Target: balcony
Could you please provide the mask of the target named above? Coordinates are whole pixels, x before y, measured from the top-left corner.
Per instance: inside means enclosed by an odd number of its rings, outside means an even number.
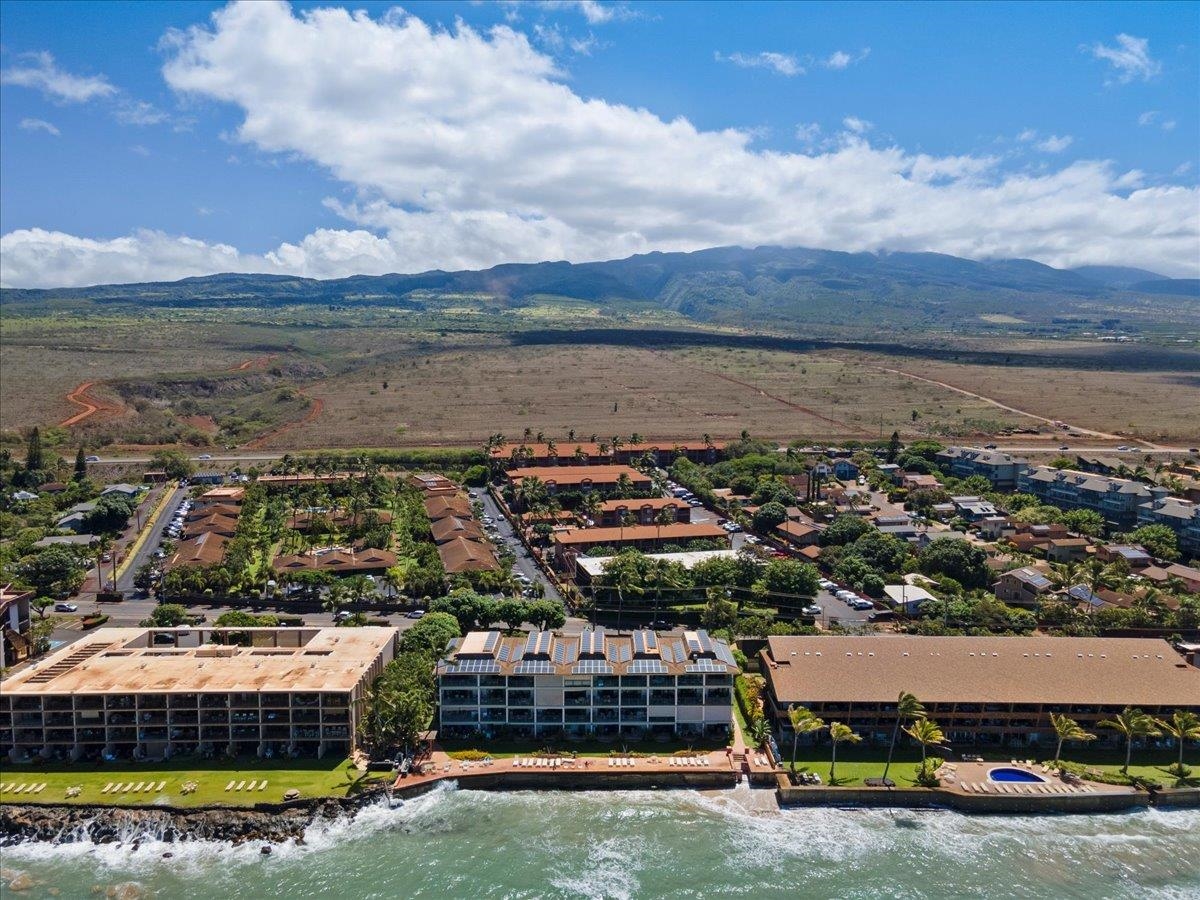
[[[508,704],[510,707],[515,706],[522,706],[529,707],[533,706],[534,702],[533,691],[520,690],[518,691],[509,691],[508,698]]]
[[[529,708],[512,708],[510,707],[508,711],[508,720],[510,724],[531,724],[533,721],[533,710]]]
[[[619,700],[619,692],[615,690],[599,690],[594,692],[594,701],[596,705],[603,706],[614,706],[618,704]]]
[[[165,695],[154,694],[150,695],[143,695],[138,698],[137,703],[139,710],[165,710],[167,704]]]
[[[586,723],[590,721],[590,711],[586,708],[567,708],[564,713],[564,718],[567,723]]]
[[[293,727],[293,735],[294,739],[303,740],[308,740],[319,739],[320,735],[320,731],[319,727],[313,727],[303,726],[303,727]]]
[[[318,694],[306,693],[301,693],[293,695],[293,706],[299,708],[314,708],[320,706],[320,698]]]
[[[506,709],[503,707],[485,707],[480,710],[480,721],[486,723],[503,723],[507,721]]]
[[[649,703],[654,706],[674,706],[676,701],[674,690],[651,689]]]
[[[258,710],[234,710],[230,716],[230,721],[235,724],[257,724],[261,721]]]
[[[593,721],[599,723],[613,723],[617,722],[619,717],[618,710],[612,707],[599,707],[593,710]]]
[[[591,705],[591,699],[590,692],[586,691],[566,691],[564,698],[564,705],[567,707],[587,707]]]
[[[234,740],[245,740],[258,739],[259,735],[259,725],[234,725],[231,730],[231,735]]]
[[[195,709],[198,702],[198,696],[192,692],[183,694],[171,695],[169,698],[169,705],[171,709]]]
[[[702,705],[703,702],[704,692],[700,690],[690,689],[682,689],[677,692],[677,701],[678,705],[683,706]]]
[[[731,701],[730,689],[717,689],[709,689],[705,691],[704,698],[705,705],[729,705]]]
[[[507,703],[507,692],[502,689],[496,689],[485,689],[480,691],[480,705],[489,706],[505,706]]]
[[[227,709],[229,705],[227,695],[221,694],[206,694],[201,697],[200,705],[202,709]]]
[[[647,692],[644,690],[622,690],[620,693],[620,701],[622,706],[645,706],[647,702]]]
[[[441,699],[442,705],[453,706],[475,706],[479,705],[479,691],[457,690],[443,690]]]

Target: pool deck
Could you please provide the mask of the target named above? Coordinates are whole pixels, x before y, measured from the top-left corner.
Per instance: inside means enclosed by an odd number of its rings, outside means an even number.
[[[943,790],[962,795],[974,795],[1048,797],[1086,794],[1099,795],[1131,795],[1139,793],[1136,788],[1077,779],[1064,780],[1050,767],[1019,760],[1008,762],[960,762],[944,764],[938,771]],[[988,772],[998,768],[1024,771],[1039,778],[1042,782],[994,782],[989,779]]]

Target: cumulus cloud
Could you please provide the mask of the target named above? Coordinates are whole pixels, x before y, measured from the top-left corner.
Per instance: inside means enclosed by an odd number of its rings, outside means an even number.
[[[717,52],[713,55],[718,62],[728,62],[742,68],[763,68],[788,77],[805,74],[805,70],[793,55],[770,51],[761,51],[757,53],[748,54],[740,52],[728,54]]]
[[[279,3],[251,3],[221,9],[210,24],[173,35],[163,73],[171,87],[184,94],[234,105],[242,118],[231,139],[284,159],[305,159],[323,168],[353,191],[327,204],[349,223],[347,229],[323,229],[261,255],[240,254],[232,248],[146,231],[103,242],[31,229],[4,236],[4,277],[7,285],[80,284],[227,271],[287,272],[321,277],[479,267],[510,261],[611,259],[648,250],[692,250],[710,246],[776,244],[850,250],[926,250],[971,257],[1031,257],[1053,265],[1130,264],[1175,274],[1196,273],[1195,247],[1200,239],[1200,189],[1168,184],[1139,185],[1105,161],[1082,161],[1012,173],[993,157],[920,154],[866,140],[868,123],[848,117],[842,138],[807,153],[757,149],[747,130],[702,130],[683,118],[665,120],[647,110],[579,96],[565,83],[553,60],[508,26],[480,33],[460,23],[444,31],[400,12],[378,19],[336,8],[298,13]]]
[[[870,54],[870,48],[865,48],[856,54],[840,50],[835,51],[828,57],[822,63],[825,68],[836,70],[842,70],[865,59]]]
[[[848,116],[843,119],[843,126],[852,133],[862,135],[873,128],[873,124],[870,122],[855,116]]]
[[[1148,80],[1161,73],[1161,63],[1150,56],[1148,39],[1122,33],[1117,35],[1113,47],[1098,42],[1088,48],[1095,58],[1109,63],[1113,70],[1113,76],[1119,83],[1127,83],[1137,78]]]
[[[640,18],[640,14],[624,3],[603,3],[598,0],[538,0],[536,6],[551,10],[573,10],[579,12],[589,24],[600,25],[615,21],[623,21]],[[514,2],[506,2],[505,5],[515,14],[522,4]]]
[[[51,123],[42,119],[34,118],[24,118],[19,122],[19,127],[24,130],[31,131],[43,131],[54,136],[60,136],[61,133],[58,127]]]
[[[60,68],[51,53],[42,51],[23,55],[20,62],[0,73],[0,79],[3,83],[36,89],[57,101],[79,103],[115,95],[118,90],[103,76],[80,76],[71,74]]]
[[[1073,136],[1066,136],[1050,135],[1036,144],[1037,149],[1043,152],[1050,153],[1059,153],[1068,148],[1073,142]]]

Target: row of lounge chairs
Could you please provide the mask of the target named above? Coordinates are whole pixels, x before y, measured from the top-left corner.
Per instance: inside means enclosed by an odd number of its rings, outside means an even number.
[[[269,782],[265,780],[260,782],[256,780],[249,781],[248,785],[245,780],[239,781],[231,781],[225,787],[225,792],[258,791],[262,791],[266,789]]]
[[[25,794],[36,794],[40,793],[46,788],[48,783],[38,783],[13,782],[0,784],[0,793]]]
[[[699,757],[670,757],[672,767],[704,767],[712,765],[709,756],[703,756]]]
[[[155,793],[163,791],[166,785],[166,781],[157,782],[152,781],[134,783],[109,783],[101,790],[101,794],[147,793]]]
[[[1049,782],[1041,783],[1009,782],[961,782],[961,788],[969,793],[984,794],[1031,795],[1058,795],[1088,793],[1096,793],[1096,789],[1088,784],[1073,785]]]
[[[567,761],[559,757],[535,757],[527,758],[517,757],[513,759],[512,765],[516,768],[558,768],[565,765]]]
[[[755,765],[766,768],[772,768],[771,763],[767,756],[760,754],[755,754],[754,761]]]

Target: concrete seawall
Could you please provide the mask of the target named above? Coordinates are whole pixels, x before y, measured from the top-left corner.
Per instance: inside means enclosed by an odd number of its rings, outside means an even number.
[[[732,771],[589,773],[576,770],[557,772],[520,772],[464,773],[406,786],[401,781],[392,792],[395,797],[406,798],[425,793],[441,781],[455,781],[461,790],[645,790],[679,788],[699,790],[726,789],[733,788],[738,783],[738,774]]]
[[[921,788],[866,788],[780,787],[776,791],[780,806],[842,806],[916,808],[947,808],[969,813],[984,814],[1073,813],[1079,814],[1116,812],[1151,806],[1151,795],[1142,791],[1125,793],[1079,794],[1055,796],[969,795],[952,791]]]

